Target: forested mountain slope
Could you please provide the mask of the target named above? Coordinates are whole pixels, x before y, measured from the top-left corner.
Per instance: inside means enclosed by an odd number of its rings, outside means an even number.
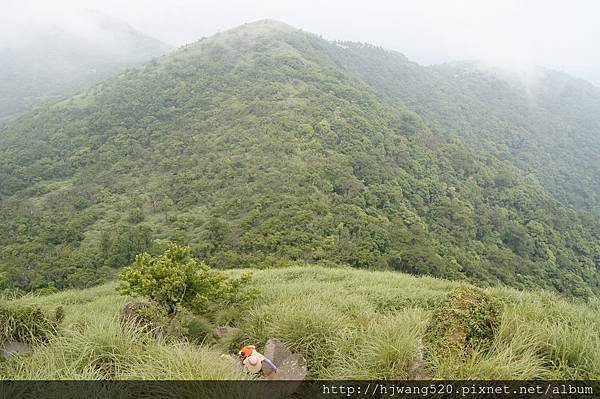
[[[84,31],[79,28],[71,28],[59,23],[41,23],[36,31],[17,38],[13,41],[0,42],[0,119],[29,110],[45,102],[55,100],[75,93],[122,71],[129,67],[138,66],[170,50],[170,46],[142,34],[124,23],[91,11],[76,13],[76,21],[70,20],[67,24],[86,27]]]
[[[468,280],[484,285],[502,283],[521,288],[541,287],[585,297],[600,291],[600,278],[593,258],[600,252],[600,224],[589,214],[564,206],[540,186],[515,174],[504,163],[437,131],[436,125],[404,107],[400,102],[382,98],[374,89],[340,64],[327,41],[276,22],[260,21],[203,40],[98,85],[84,93],[9,122],[0,130],[0,262],[4,286],[31,289],[90,285],[110,276],[115,268],[129,264],[141,250],[158,251],[167,240],[190,244],[195,255],[218,267],[263,267],[291,263],[346,263],[359,268],[379,268]]]
[[[600,112],[600,89],[586,82],[561,73],[540,68],[525,74],[488,69],[477,63],[455,63],[424,67],[410,61],[398,53],[373,46],[356,43],[330,44],[330,52],[342,66],[356,73],[382,95],[403,102],[440,131],[449,136],[459,137],[475,149],[490,154],[516,168],[521,176],[543,185],[545,189],[567,204],[600,213]]]

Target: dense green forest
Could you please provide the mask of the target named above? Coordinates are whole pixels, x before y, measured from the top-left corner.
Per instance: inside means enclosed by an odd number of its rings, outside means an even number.
[[[0,130],[0,287],[25,290],[47,290],[89,286],[105,280],[143,251],[159,254],[170,241],[190,245],[194,256],[214,267],[275,267],[285,265],[341,263],[359,268],[384,269],[470,281],[480,285],[504,284],[519,288],[546,288],[572,296],[588,297],[600,292],[598,257],[600,250],[600,224],[593,213],[567,205],[559,193],[574,192],[567,186],[560,186],[563,171],[550,165],[534,178],[522,172],[522,164],[487,148],[495,142],[502,149],[504,138],[494,133],[507,130],[513,110],[506,108],[507,116],[491,114],[477,86],[468,102],[448,98],[448,107],[425,114],[432,100],[422,97],[419,87],[390,83],[390,92],[384,94],[380,82],[368,79],[362,49],[352,51],[277,22],[261,21],[202,40],[100,84],[80,94],[5,123]],[[452,112],[452,108],[474,106],[472,114],[497,127],[479,127],[463,112]],[[473,73],[465,87],[475,80],[485,89],[494,90],[488,78]],[[479,148],[472,143],[478,132],[486,132]],[[414,90],[403,99],[396,95],[403,90]],[[446,66],[434,73],[442,80]],[[598,186],[589,186],[589,201]],[[444,111],[452,121],[442,125]],[[597,155],[589,167],[592,178]],[[385,58],[387,52],[369,48]],[[587,209],[595,209],[597,202],[586,204]],[[554,171],[559,177],[545,181]],[[504,92],[495,91],[501,102]]]
[[[341,65],[355,73],[380,94],[390,99],[403,102],[427,121],[429,125],[448,136],[459,138],[479,152],[483,152],[503,161],[529,182],[538,183],[564,203],[600,214],[600,112],[600,89],[587,82],[555,71],[538,68],[532,71],[512,72],[486,67],[475,62],[454,63],[424,67],[415,64],[399,53],[368,45],[345,42],[330,45],[329,51]]]
[[[13,40],[0,40],[0,119],[19,114],[37,107],[46,102],[54,101],[74,94],[131,67],[139,66],[170,50],[170,46],[137,31],[125,23],[94,11],[86,10],[69,16],[71,20],[63,23],[47,21],[39,22]],[[76,26],[86,26],[83,32],[78,31]]]

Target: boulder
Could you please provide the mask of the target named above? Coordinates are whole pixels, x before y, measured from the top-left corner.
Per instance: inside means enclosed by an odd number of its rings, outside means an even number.
[[[277,373],[265,373],[265,377],[270,380],[304,380],[308,371],[305,359],[301,354],[293,353],[280,341],[276,339],[271,339],[266,342],[264,355],[275,363],[278,369]]]
[[[27,353],[31,351],[31,346],[25,343],[21,342],[14,341],[6,343],[0,347],[2,357],[7,360],[13,355],[21,353]]]
[[[239,330],[238,328],[227,326],[219,326],[214,329],[213,334],[216,338],[221,339]]]

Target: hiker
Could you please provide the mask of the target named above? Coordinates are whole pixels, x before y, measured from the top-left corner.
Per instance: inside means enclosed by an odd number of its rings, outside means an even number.
[[[256,350],[254,345],[250,345],[242,348],[238,353],[239,356],[246,372],[252,374],[258,374],[268,376],[269,374],[277,372],[277,368],[275,364],[270,360]]]

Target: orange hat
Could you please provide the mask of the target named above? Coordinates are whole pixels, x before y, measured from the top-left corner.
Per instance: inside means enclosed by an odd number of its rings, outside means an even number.
[[[253,351],[255,350],[255,346],[253,345],[243,347],[240,351],[239,354],[244,357],[248,357],[252,355]]]

